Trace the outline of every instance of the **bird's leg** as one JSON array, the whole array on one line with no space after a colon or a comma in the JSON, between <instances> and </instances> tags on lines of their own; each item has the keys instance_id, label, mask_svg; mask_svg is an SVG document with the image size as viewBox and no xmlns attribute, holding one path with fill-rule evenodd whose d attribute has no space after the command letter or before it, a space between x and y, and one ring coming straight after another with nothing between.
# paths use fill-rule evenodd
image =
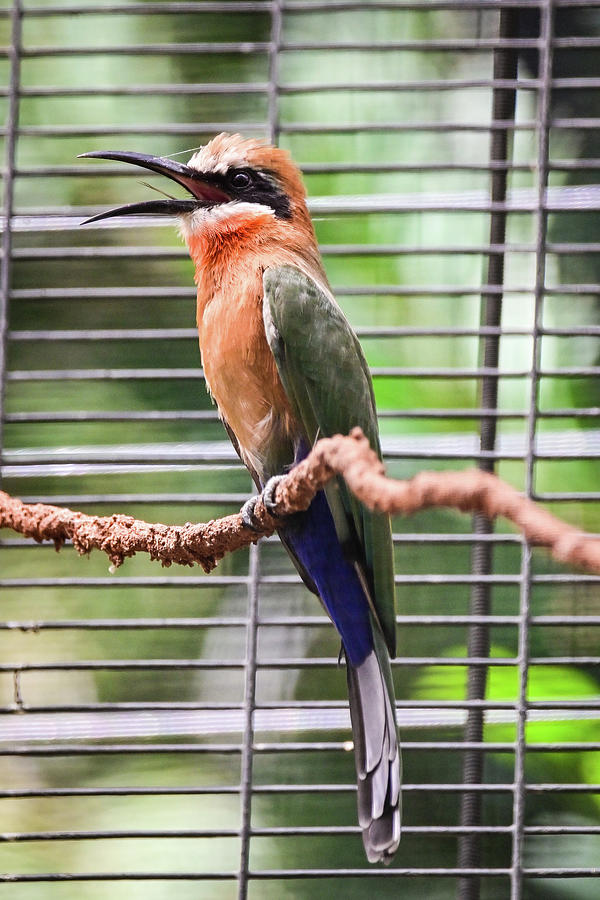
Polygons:
<instances>
[{"instance_id":1,"label":"bird's leg","mask_svg":"<svg viewBox=\"0 0 600 900\"><path fill-rule=\"evenodd\" d=\"M255 511L256 504L260 498L267 511L273 518L277 518L275 511L276 503L275 496L278 483L286 476L282 475L275 475L268 480L261 493L250 498L243 505L240 511L244 525L254 531L259 532L263 530L256 518Z\"/></svg>"}]
</instances>

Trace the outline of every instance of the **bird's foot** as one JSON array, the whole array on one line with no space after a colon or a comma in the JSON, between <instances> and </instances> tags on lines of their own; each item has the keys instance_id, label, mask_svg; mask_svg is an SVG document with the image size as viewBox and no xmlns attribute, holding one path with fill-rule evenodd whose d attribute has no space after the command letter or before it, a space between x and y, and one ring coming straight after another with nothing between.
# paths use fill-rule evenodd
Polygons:
<instances>
[{"instance_id":1,"label":"bird's foot","mask_svg":"<svg viewBox=\"0 0 600 900\"><path fill-rule=\"evenodd\" d=\"M255 517L255 507L260 495L254 495L246 501L241 508L240 512L244 526L249 529L256 532L263 530L259 527Z\"/></svg>"},{"instance_id":2,"label":"bird's foot","mask_svg":"<svg viewBox=\"0 0 600 900\"><path fill-rule=\"evenodd\" d=\"M244 525L254 531L259 533L263 530L261 524L257 519L255 511L256 504L260 498L267 511L273 518L277 518L275 511L276 503L275 496L278 483L286 476L282 475L277 475L270 478L267 482L261 493L250 498L243 505L240 511Z\"/></svg>"},{"instance_id":3,"label":"bird's foot","mask_svg":"<svg viewBox=\"0 0 600 900\"><path fill-rule=\"evenodd\" d=\"M267 510L272 517L276 518L276 508L277 504L276 499L276 493L278 485L285 477L285 475L275 475L268 480L262 492L262 500Z\"/></svg>"}]
</instances>

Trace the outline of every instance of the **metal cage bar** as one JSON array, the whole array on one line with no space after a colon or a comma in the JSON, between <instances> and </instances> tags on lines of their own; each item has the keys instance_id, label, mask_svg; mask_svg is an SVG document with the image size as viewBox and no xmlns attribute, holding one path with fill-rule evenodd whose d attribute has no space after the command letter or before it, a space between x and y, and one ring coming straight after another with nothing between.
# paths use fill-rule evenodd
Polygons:
<instances>
[{"instance_id":1,"label":"metal cage bar","mask_svg":"<svg viewBox=\"0 0 600 900\"><path fill-rule=\"evenodd\" d=\"M526 468L526 491L529 497L533 495L536 473L535 444L539 401L541 358L541 340L538 330L543 320L543 309L546 281L546 258L547 214L545 197L547 192L550 125L551 77L553 60L554 8L553 0L549 0L541 11L540 31L543 41L538 64L542 82L538 103L538 156L537 179L538 205L536 216L536 240L535 299L529 417L528 422L529 441ZM530 653L530 629L532 562L531 547L524 546L522 555L520 605L521 622L519 628L519 698L514 778L515 784L514 799L511 880L511 900L519 900L523 895L524 864L523 829L525 820L526 788L527 781L525 768L527 751L526 730L529 712L528 706Z\"/></svg>"}]
</instances>

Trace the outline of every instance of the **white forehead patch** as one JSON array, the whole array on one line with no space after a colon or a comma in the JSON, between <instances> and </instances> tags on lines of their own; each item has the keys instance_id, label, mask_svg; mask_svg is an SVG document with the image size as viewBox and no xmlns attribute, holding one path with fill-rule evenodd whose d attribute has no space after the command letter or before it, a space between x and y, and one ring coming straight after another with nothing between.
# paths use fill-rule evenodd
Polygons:
<instances>
[{"instance_id":1,"label":"white forehead patch","mask_svg":"<svg viewBox=\"0 0 600 900\"><path fill-rule=\"evenodd\" d=\"M228 149L220 149L217 153L211 145L212 143L203 147L192 156L187 165L202 173L212 173L225 174L230 168L245 168L248 164L248 160L245 154L242 153L239 146L233 146Z\"/></svg>"}]
</instances>

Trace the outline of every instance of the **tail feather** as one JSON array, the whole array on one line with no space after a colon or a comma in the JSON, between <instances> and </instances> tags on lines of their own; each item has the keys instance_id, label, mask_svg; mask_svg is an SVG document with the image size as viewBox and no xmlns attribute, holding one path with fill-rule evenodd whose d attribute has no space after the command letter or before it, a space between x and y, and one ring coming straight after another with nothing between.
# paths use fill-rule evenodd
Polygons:
<instances>
[{"instance_id":1,"label":"tail feather","mask_svg":"<svg viewBox=\"0 0 600 900\"><path fill-rule=\"evenodd\" d=\"M398 846L400 838L400 760L393 701L390 692L391 678L386 678L376 651L372 651L358 667L347 662L347 676L357 776L357 799L359 823L363 831L363 841L369 862L390 861Z\"/></svg>"}]
</instances>

